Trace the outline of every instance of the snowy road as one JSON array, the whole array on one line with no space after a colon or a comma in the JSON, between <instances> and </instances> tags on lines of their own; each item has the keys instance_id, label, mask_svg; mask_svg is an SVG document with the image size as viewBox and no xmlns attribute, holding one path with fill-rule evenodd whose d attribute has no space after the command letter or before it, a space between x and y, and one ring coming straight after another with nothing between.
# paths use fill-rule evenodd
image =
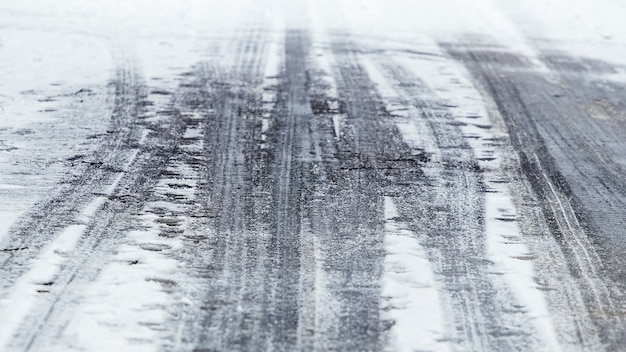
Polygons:
<instances>
[{"instance_id":1,"label":"snowy road","mask_svg":"<svg viewBox=\"0 0 626 352\"><path fill-rule=\"evenodd\" d=\"M388 1L117 0L105 2L21 0L0 5L0 351L626 351L626 24L626 4L607 0L530 0L514 4L506 0Z\"/></svg>"}]
</instances>

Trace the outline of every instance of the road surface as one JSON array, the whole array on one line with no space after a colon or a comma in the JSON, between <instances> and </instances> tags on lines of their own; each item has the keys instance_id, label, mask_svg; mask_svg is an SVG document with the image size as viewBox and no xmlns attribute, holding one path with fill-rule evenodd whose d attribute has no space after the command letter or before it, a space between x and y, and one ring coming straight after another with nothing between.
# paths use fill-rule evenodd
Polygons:
<instances>
[{"instance_id":1,"label":"road surface","mask_svg":"<svg viewBox=\"0 0 626 352\"><path fill-rule=\"evenodd\" d=\"M502 0L392 1L119 0L106 2L24 0L0 4L0 341L3 351L626 351L626 50L626 5L611 1L527 1L517 4Z\"/></svg>"}]
</instances>

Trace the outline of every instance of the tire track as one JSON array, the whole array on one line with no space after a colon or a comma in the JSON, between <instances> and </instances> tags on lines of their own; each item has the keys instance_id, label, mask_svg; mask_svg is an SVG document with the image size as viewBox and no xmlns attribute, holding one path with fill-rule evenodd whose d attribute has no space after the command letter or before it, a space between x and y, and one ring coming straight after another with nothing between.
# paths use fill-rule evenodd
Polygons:
<instances>
[{"instance_id":1,"label":"tire track","mask_svg":"<svg viewBox=\"0 0 626 352\"><path fill-rule=\"evenodd\" d=\"M307 34L296 30L288 30L285 34L285 74L283 92L279 93L278 112L280 119L276 121L276 166L271 177L277 182L274 189L274 202L277 208L270 241L271 254L278 267L273 270L272 277L278 278L273 289L275 296L271 310L275 316L269 322L275 338L272 348L278 350L294 350L298 342L298 329L301 294L300 280L302 251L301 232L303 189L307 179L306 170L307 154L309 150L309 132L307 126L312 115L306 92L306 58L309 44Z\"/></svg>"},{"instance_id":2,"label":"tire track","mask_svg":"<svg viewBox=\"0 0 626 352\"><path fill-rule=\"evenodd\" d=\"M420 176L420 163L401 140L395 128L388 120L388 114L383 110L381 101L360 64L352 44L338 36L332 39L331 48L337 70L331 73L337 85L338 99L333 95L325 96L326 79L324 72L310 71L311 105L314 114L312 123L316 130L312 142L316 162L312 171L310 199L307 203L309 224L318 248L319 275L324 279L317 284L319 301L324 303L315 308L318 323L312 350L345 350L378 351L384 347L383 334L390 322L382 321L380 313L381 299L381 279L384 257L384 197L398 178L412 179ZM345 114L338 136L335 115L336 113Z\"/></svg>"},{"instance_id":3,"label":"tire track","mask_svg":"<svg viewBox=\"0 0 626 352\"><path fill-rule=\"evenodd\" d=\"M180 112L173 109L161 111L160 116L155 119L138 120L146 110L142 102L141 109L133 110L135 120L133 124L123 127L144 135L141 139L130 141L119 142L118 145L132 150L131 156L125 162L113 182L103 183L108 189L93 201L81 215L70 221L83 222L82 231L77 234L75 246L67 252L66 259L58 264L58 272L54 273L52 281L45 283L46 291L38 290L46 295L38 300L14 336L9 346L16 350L45 350L51 339L59 334L71 318L60 319L66 314L66 309L76 303L80 296L82 288L89 285L98 275L109 258L106 254L114 252L126 235L129 229L133 229L133 214L140 214L146 201L150 198L155 186L164 172L169 161L176 153L179 142L189 121L181 116Z\"/></svg>"},{"instance_id":4,"label":"tire track","mask_svg":"<svg viewBox=\"0 0 626 352\"><path fill-rule=\"evenodd\" d=\"M132 127L141 115L145 105L145 88L137 75L130 69L120 69L117 74L117 78L112 84L114 106L107 135L103 137L99 147L90 158L79 156L73 161L82 172L79 176L67 181L68 185L49 200L38 205L31 211L23 216L10 230L3 245L7 248L25 248L19 251L2 252L2 264L0 268L0 274L3 278L2 285L2 297L12 303L0 308L4 310L20 310L14 314L10 314L12 323L2 324L0 343L8 343L11 338L11 347L18 349L26 348L30 340L37 330L18 328L20 321L32 306L41 302L51 302L50 291L56 276L66 260L56 256L56 252L72 251L75 238L91 219L96 208L100 206L107 191L103 186L116 182L116 178L123 171L118 167L133 159L133 146L137 144L141 137L141 131ZM25 324L38 324L37 319L30 317ZM42 269L40 274L35 269Z\"/></svg>"},{"instance_id":5,"label":"tire track","mask_svg":"<svg viewBox=\"0 0 626 352\"><path fill-rule=\"evenodd\" d=\"M187 262L192 282L197 288L184 293L192 303L182 314L178 346L197 351L267 349L273 336L266 330L271 298L270 285L276 278L265 280L272 263L268 255L270 248L270 221L272 217L272 194L267 190L272 189L268 176L273 157L272 150L262 138L261 94L260 87L267 40L265 31L253 29L241 34L233 44L233 49L223 62L210 62L200 65L194 73L196 80L194 84L200 87L197 95L191 98L199 103L197 112L205 118L203 159L195 213L199 216L190 224L190 230L185 236L185 245L190 250L182 259Z\"/></svg>"},{"instance_id":6,"label":"tire track","mask_svg":"<svg viewBox=\"0 0 626 352\"><path fill-rule=\"evenodd\" d=\"M574 131L589 124L587 114L580 109L578 101L587 99L584 94L572 93L579 98L570 98L562 92L570 89L567 79L559 78L562 84L556 86L532 71L520 61L525 71L521 73L502 69L502 65L507 62L498 51L484 50L478 48L449 46L448 50L452 56L464 61L468 68L484 86L487 94L493 99L508 128L514 146L520 157L522 169L538 197L550 230L560 245L570 273L575 280L589 316L598 331L598 335L608 350L619 350L625 341L623 328L624 306L623 295L615 284L624 281L619 279L621 272L607 271L608 267L615 267L618 255L606 253L599 237L611 234L602 225L598 225L597 218L589 205L597 197L611 201L620 201L619 192L608 195L606 185L598 184L597 177L615 175L611 163L594 164L593 151L598 149L594 142L589 149L578 134L570 135ZM587 335L594 332L581 326L580 338L585 341ZM582 155L571 153L571 150L579 151ZM606 226L610 226L614 221L609 221ZM534 106L542 106L538 111ZM613 252L620 250L618 245ZM568 117L561 122L563 116Z\"/></svg>"},{"instance_id":7,"label":"tire track","mask_svg":"<svg viewBox=\"0 0 626 352\"><path fill-rule=\"evenodd\" d=\"M21 218L10 230L2 245L4 249L17 248L25 248L20 251L0 251L0 275L3 279L1 288L3 293L7 291L23 273L42 247L51 240L53 235L73 220L89 201L93 199L94 195L102 192L100 185L110 183L120 171L117 165L123 165L133 152L128 146L140 139L140 132L131 127L141 113L145 103L145 86L131 69L126 68L118 70L116 80L111 83L113 107L110 125L106 135L102 137L99 148L89 157L80 155L67 162L80 171L78 176L65 180L67 185L49 200L41 203Z\"/></svg>"},{"instance_id":8,"label":"tire track","mask_svg":"<svg viewBox=\"0 0 626 352\"><path fill-rule=\"evenodd\" d=\"M419 78L400 65L380 62L383 74L391 79L410 105L415 107L428 126L436 144L435 150L428 150L438 162L429 164L426 172L431 187L417 189L408 194L421 194L415 197L406 197L398 203L406 210L418 209L419 217L402 212L406 216L412 219L412 228L424 242L424 246L428 248L429 257L443 281L443 296L447 311L446 315L452 324L448 329L449 338L453 348L462 349L470 345L472 350L540 350L534 329L522 306L515 306L516 299L501 277L494 275L491 262L487 258L485 218L485 199L484 192L488 191L478 161L468 143L467 139L472 137L462 133L456 120L446 111L446 107L435 101L429 101L422 97L436 97Z\"/></svg>"}]
</instances>

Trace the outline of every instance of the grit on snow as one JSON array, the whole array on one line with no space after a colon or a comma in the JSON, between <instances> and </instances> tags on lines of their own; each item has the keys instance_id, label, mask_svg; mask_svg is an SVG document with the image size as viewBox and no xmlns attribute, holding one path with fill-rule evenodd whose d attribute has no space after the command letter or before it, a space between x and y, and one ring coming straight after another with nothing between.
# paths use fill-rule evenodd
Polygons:
<instances>
[{"instance_id":1,"label":"grit on snow","mask_svg":"<svg viewBox=\"0 0 626 352\"><path fill-rule=\"evenodd\" d=\"M617 350L626 342L623 260L621 177L625 107L618 99L626 83L626 3L578 0L531 1L300 0L296 1L168 0L55 1L25 0L0 3L0 283L0 351L136 351L183 350L562 351ZM577 137L576 131L592 131L573 142L542 118L568 114L563 129Z\"/></svg>"}]
</instances>

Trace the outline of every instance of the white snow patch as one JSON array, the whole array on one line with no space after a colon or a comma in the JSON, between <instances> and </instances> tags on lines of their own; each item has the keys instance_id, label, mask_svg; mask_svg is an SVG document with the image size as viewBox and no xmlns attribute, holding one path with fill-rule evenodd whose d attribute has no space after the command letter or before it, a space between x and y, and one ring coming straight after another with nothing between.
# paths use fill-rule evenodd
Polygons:
<instances>
[{"instance_id":1,"label":"white snow patch","mask_svg":"<svg viewBox=\"0 0 626 352\"><path fill-rule=\"evenodd\" d=\"M59 253L69 253L75 248L79 238L84 233L86 229L86 225L71 225L66 227L56 241L56 245L55 250Z\"/></svg>"},{"instance_id":2,"label":"white snow patch","mask_svg":"<svg viewBox=\"0 0 626 352\"><path fill-rule=\"evenodd\" d=\"M345 117L339 114L334 114L333 116L332 114L333 127L335 135L336 138L340 138L341 130L341 126L344 118Z\"/></svg>"},{"instance_id":3,"label":"white snow patch","mask_svg":"<svg viewBox=\"0 0 626 352\"><path fill-rule=\"evenodd\" d=\"M11 190L22 189L26 187L21 185L5 184L0 184L0 190Z\"/></svg>"},{"instance_id":4,"label":"white snow patch","mask_svg":"<svg viewBox=\"0 0 626 352\"><path fill-rule=\"evenodd\" d=\"M183 136L183 138L188 139L195 138L199 138L203 136L203 132L202 129L196 128L188 128L185 132Z\"/></svg>"},{"instance_id":5,"label":"white snow patch","mask_svg":"<svg viewBox=\"0 0 626 352\"><path fill-rule=\"evenodd\" d=\"M330 47L330 40L324 27L323 19L317 6L311 6L309 11L310 13L310 30L312 38L311 55L314 58L311 63L319 71L316 77L321 80L321 85L325 86L324 93L329 100L327 103L329 107L335 136L336 140L341 137L341 127L346 116L340 112L339 97L337 83L334 78L333 66L335 63L334 55Z\"/></svg>"},{"instance_id":6,"label":"white snow patch","mask_svg":"<svg viewBox=\"0 0 626 352\"><path fill-rule=\"evenodd\" d=\"M553 323L543 292L539 290L534 278L533 254L529 250L522 237L517 221L509 221L515 218L515 211L507 185L492 182L489 186L498 193L486 193L486 218L487 252L488 258L493 261L496 271L503 276L514 293L519 303L524 306L526 313L534 323L548 351L562 351Z\"/></svg>"},{"instance_id":7,"label":"white snow patch","mask_svg":"<svg viewBox=\"0 0 626 352\"><path fill-rule=\"evenodd\" d=\"M529 38L541 38L533 42L533 46L548 53L564 53L576 57L589 58L611 63L617 67L616 72L608 72L600 73L603 79L613 79L626 83L626 70L622 67L626 53L626 25L623 19L623 15L626 10L626 5L623 1L600 0L591 1L587 0L553 0L549 1L533 0L515 2L493 2L492 6L498 9L512 25L516 25Z\"/></svg>"},{"instance_id":8,"label":"white snow patch","mask_svg":"<svg viewBox=\"0 0 626 352\"><path fill-rule=\"evenodd\" d=\"M267 60L265 65L264 78L261 86L262 90L262 116L261 137L262 141L266 140L266 133L270 127L270 122L271 114L275 107L277 100L277 93L281 70L284 60L284 29L285 25L282 16L275 15L273 26L273 34L270 40L267 51Z\"/></svg>"},{"instance_id":9,"label":"white snow patch","mask_svg":"<svg viewBox=\"0 0 626 352\"><path fill-rule=\"evenodd\" d=\"M70 225L62 231L60 235L44 249L33 263L30 270L20 278L13 288L7 298L0 302L0 314L3 318L2 324L0 324L0 349L7 344L18 328L22 321L34 307L36 303L40 299L40 295L50 291L49 285L53 283L55 278L63 264L74 249L78 240L86 229L86 225Z\"/></svg>"},{"instance_id":10,"label":"white snow patch","mask_svg":"<svg viewBox=\"0 0 626 352\"><path fill-rule=\"evenodd\" d=\"M0 241L3 241L2 240L7 233L10 228L15 222L19 217L22 214L14 211L0 211Z\"/></svg>"},{"instance_id":11,"label":"white snow patch","mask_svg":"<svg viewBox=\"0 0 626 352\"><path fill-rule=\"evenodd\" d=\"M71 318L60 339L56 340L50 350L57 351L73 350L88 351L109 351L116 349L139 351L156 351L161 348L153 342L161 336L167 316L166 311L171 299L165 290L169 286L177 284L177 280L181 278L181 263L169 256L172 251L181 249L183 245L180 239L161 238L159 224L154 221L159 216L149 214L142 216L143 224L147 230L129 232L123 242L116 250L116 254L106 259L105 264L95 281L90 283L79 297L77 304L71 312Z\"/></svg>"},{"instance_id":12,"label":"white snow patch","mask_svg":"<svg viewBox=\"0 0 626 352\"><path fill-rule=\"evenodd\" d=\"M105 197L100 196L95 198L83 208L80 214L80 219L84 222L86 223L90 221L90 220L103 205L107 198Z\"/></svg>"},{"instance_id":13,"label":"white snow patch","mask_svg":"<svg viewBox=\"0 0 626 352\"><path fill-rule=\"evenodd\" d=\"M262 121L262 132L265 133L269 128L269 120L266 118L265 117Z\"/></svg>"},{"instance_id":14,"label":"white snow patch","mask_svg":"<svg viewBox=\"0 0 626 352\"><path fill-rule=\"evenodd\" d=\"M391 197L384 197L385 227L385 245L386 253L382 283L383 310L386 318L393 320L394 324L390 331L390 342L389 351L447 351L448 347L444 337L444 320L435 275L425 252L416 238L415 234L408 230L407 225L397 220L399 215Z\"/></svg>"},{"instance_id":15,"label":"white snow patch","mask_svg":"<svg viewBox=\"0 0 626 352\"><path fill-rule=\"evenodd\" d=\"M25 29L20 26L7 27L4 20L4 24L0 40L0 74L3 78L0 82L0 127L16 128L25 128L36 122L48 122L54 120L46 110L54 107L53 103L40 103L42 97L60 96L68 91L75 92L82 88L105 82L109 77L110 58L106 47L102 42L78 33L60 33L56 31L40 31ZM7 16L0 15L0 19ZM3 5L0 5L1 14Z\"/></svg>"},{"instance_id":16,"label":"white snow patch","mask_svg":"<svg viewBox=\"0 0 626 352\"><path fill-rule=\"evenodd\" d=\"M123 246L118 249L118 254L112 258L118 261L107 264L100 273L96 281L89 286L79 299L80 304L68 325L63 332L62 338L52 349L59 351L71 350L94 351L128 350L139 351L156 351L160 348L154 342L159 336L159 330L166 317L164 307L170 302L167 293L163 291L162 282L166 279L175 279L172 275L178 268L178 263L174 260L147 250L141 250L134 246ZM134 265L129 265L130 261L138 263Z\"/></svg>"}]
</instances>

